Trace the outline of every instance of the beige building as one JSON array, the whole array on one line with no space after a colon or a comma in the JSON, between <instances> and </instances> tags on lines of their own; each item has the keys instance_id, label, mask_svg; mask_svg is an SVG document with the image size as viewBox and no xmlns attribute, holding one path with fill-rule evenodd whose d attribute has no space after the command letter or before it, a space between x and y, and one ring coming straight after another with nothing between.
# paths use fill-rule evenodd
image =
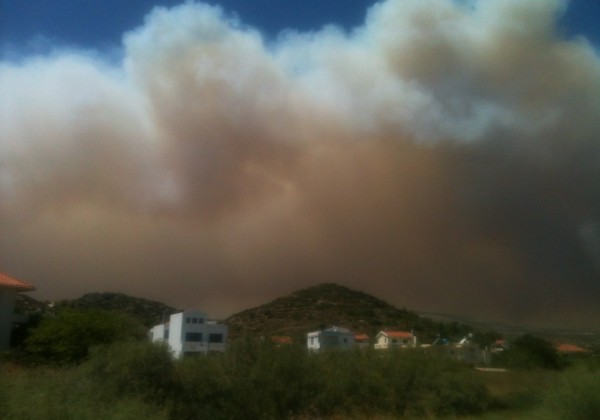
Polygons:
<instances>
[{"instance_id":1,"label":"beige building","mask_svg":"<svg viewBox=\"0 0 600 420\"><path fill-rule=\"evenodd\" d=\"M413 333L405 331L380 331L376 337L376 342L374 346L375 349L407 348L413 348L417 346L417 338Z\"/></svg>"}]
</instances>

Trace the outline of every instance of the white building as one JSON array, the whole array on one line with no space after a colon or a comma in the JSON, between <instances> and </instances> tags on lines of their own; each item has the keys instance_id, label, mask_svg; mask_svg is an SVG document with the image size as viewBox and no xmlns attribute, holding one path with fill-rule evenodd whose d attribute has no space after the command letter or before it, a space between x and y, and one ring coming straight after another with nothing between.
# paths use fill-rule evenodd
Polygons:
<instances>
[{"instance_id":1,"label":"white building","mask_svg":"<svg viewBox=\"0 0 600 420\"><path fill-rule=\"evenodd\" d=\"M200 353L219 352L224 352L226 348L228 333L228 326L207 319L206 313L195 310L189 310L187 311L171 315L168 322L154 326L150 331L150 336L153 342L164 342L168 344L175 357L179 358L184 355Z\"/></svg>"},{"instance_id":2,"label":"white building","mask_svg":"<svg viewBox=\"0 0 600 420\"><path fill-rule=\"evenodd\" d=\"M328 349L339 349L343 350L352 348L354 344L354 334L348 329L335 326L324 330L309 332L307 335L307 348L312 351L318 351Z\"/></svg>"},{"instance_id":3,"label":"white building","mask_svg":"<svg viewBox=\"0 0 600 420\"><path fill-rule=\"evenodd\" d=\"M491 360L492 354L488 348L481 348L481 346L473 341L471 335L470 335L460 340L458 343L452 343L447 339L443 338L439 338L434 341L430 347L430 349L439 353L444 354L462 363L473 365L487 365L491 364Z\"/></svg>"},{"instance_id":4,"label":"white building","mask_svg":"<svg viewBox=\"0 0 600 420\"><path fill-rule=\"evenodd\" d=\"M376 342L374 346L375 349L406 348L413 348L417 346L417 338L413 333L405 331L380 331L376 337Z\"/></svg>"},{"instance_id":5,"label":"white building","mask_svg":"<svg viewBox=\"0 0 600 420\"><path fill-rule=\"evenodd\" d=\"M35 290L33 286L23 281L11 277L0 272L0 351L3 350L8 349L10 342L10 337L13 323L16 319L14 312L14 305L17 293Z\"/></svg>"}]
</instances>

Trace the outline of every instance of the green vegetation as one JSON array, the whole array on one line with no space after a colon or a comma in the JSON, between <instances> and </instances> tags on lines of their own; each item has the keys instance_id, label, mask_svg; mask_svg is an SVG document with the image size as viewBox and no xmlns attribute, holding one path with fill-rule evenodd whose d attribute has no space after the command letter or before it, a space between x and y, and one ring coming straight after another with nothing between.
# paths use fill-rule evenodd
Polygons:
<instances>
[{"instance_id":1,"label":"green vegetation","mask_svg":"<svg viewBox=\"0 0 600 420\"><path fill-rule=\"evenodd\" d=\"M413 330L420 340L432 342L439 335L458 340L474 330L470 327L454 322L446 323L436 322L405 309L399 309L382 300L367 294L336 284L326 283L296 291L291 294L255 308L245 310L230 317L225 321L230 327L230 336L235 337L248 332L265 335L287 335L297 339L304 339L307 332L335 325L346 327L356 332L368 333L373 338L381 329Z\"/></svg>"},{"instance_id":2,"label":"green vegetation","mask_svg":"<svg viewBox=\"0 0 600 420\"><path fill-rule=\"evenodd\" d=\"M167 316L181 311L160 302L130 296L120 293L102 292L104 293L88 293L77 299L58 302L57 308L70 308L80 310L96 310L120 312L126 314L135 319L146 327L150 327L159 323Z\"/></svg>"},{"instance_id":3,"label":"green vegetation","mask_svg":"<svg viewBox=\"0 0 600 420\"><path fill-rule=\"evenodd\" d=\"M510 349L503 352L495 357L495 364L504 367L522 369L561 369L564 365L564 361L558 354L550 342L534 336L530 334L526 334L519 337L513 341Z\"/></svg>"},{"instance_id":4,"label":"green vegetation","mask_svg":"<svg viewBox=\"0 0 600 420\"><path fill-rule=\"evenodd\" d=\"M430 349L406 349L395 351L378 351L367 349L310 354L302 345L277 345L270 341L255 338L268 332L283 333L304 338L307 328L321 328L333 323L349 326L413 328L423 336L441 334L450 337L464 335L467 331L463 325L436 323L361 293L335 285L323 285L297 292L258 309L243 312L234 319L238 334L225 353L174 360L167 347L147 342L143 325L133 308L152 308L152 316L158 316L163 307L113 294L93 294L84 299L92 306L60 305L51 311L40 313L19 331L18 347L12 352L0 355L0 418L5 419L171 419L215 419L392 418L595 419L600 411L600 359L593 353L567 357L558 355L549 342L528 334L514 340L510 349L495 357L495 364L510 371L479 372ZM486 346L498 338L498 334L474 332L473 340ZM293 326L289 331L282 327L288 321ZM239 334L244 330L254 332L251 336ZM99 310L100 307L112 307L112 311Z\"/></svg>"},{"instance_id":5,"label":"green vegetation","mask_svg":"<svg viewBox=\"0 0 600 420\"><path fill-rule=\"evenodd\" d=\"M146 334L143 326L124 314L113 312L93 310L86 310L64 309L54 316L45 318L35 327L30 331L30 335L24 340L24 357L30 362L44 364L53 364L57 365L79 363L86 359L90 348L97 345L108 344L129 338L141 338Z\"/></svg>"},{"instance_id":6,"label":"green vegetation","mask_svg":"<svg viewBox=\"0 0 600 420\"><path fill-rule=\"evenodd\" d=\"M276 419L299 417L361 417L375 415L398 417L407 415L420 417L480 413L488 407L490 398L482 382L473 370L434 355L416 351L393 352L357 351L310 354L303 348L292 346L277 347L269 342L246 338L237 340L225 354L195 357L174 361L165 347L142 341L123 341L95 348L84 363L67 368L21 367L6 362L0 366L0 418L14 419L31 418L139 418L139 413L147 413L149 418Z\"/></svg>"},{"instance_id":7,"label":"green vegetation","mask_svg":"<svg viewBox=\"0 0 600 420\"><path fill-rule=\"evenodd\" d=\"M244 338L235 341L226 353L173 360L166 347L140 340L126 340L94 348L83 363L66 367L22 366L6 360L0 363L0 419L136 419L142 416L148 419L194 419L377 418L436 418L595 419L600 405L600 372L593 359L582 361L568 370L518 370L506 372L480 372L429 352L415 350L385 351L363 350L310 354L301 347L291 346L278 347L267 341Z\"/></svg>"},{"instance_id":8,"label":"green vegetation","mask_svg":"<svg viewBox=\"0 0 600 420\"><path fill-rule=\"evenodd\" d=\"M0 419L136 419L142 416L148 419L180 419L391 418L483 417L488 418L593 419L599 411L600 397L600 363L593 357L572 359L570 369L560 370L565 365L546 341L530 336L519 337L511 350L504 352L504 361L515 368L507 372L479 372L428 349L408 349L393 351L378 351L367 349L310 354L302 345L277 346L273 342L246 336L232 342L227 352L174 360L167 347L144 340L142 326L122 313L91 310L64 309L44 319L31 332L17 356L4 355L0 362Z\"/></svg>"}]
</instances>

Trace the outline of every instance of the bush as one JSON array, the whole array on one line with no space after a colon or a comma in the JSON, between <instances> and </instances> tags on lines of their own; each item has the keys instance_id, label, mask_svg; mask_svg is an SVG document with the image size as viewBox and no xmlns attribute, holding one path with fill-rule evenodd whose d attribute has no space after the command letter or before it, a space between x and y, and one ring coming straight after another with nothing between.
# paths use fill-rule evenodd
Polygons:
<instances>
[{"instance_id":1,"label":"bush","mask_svg":"<svg viewBox=\"0 0 600 420\"><path fill-rule=\"evenodd\" d=\"M90 348L94 346L108 344L130 338L139 338L144 336L144 330L141 325L122 313L93 310L84 310L64 309L57 316L43 319L25 341L25 353L28 360L36 363L61 365L79 363L87 358Z\"/></svg>"},{"instance_id":2,"label":"bush","mask_svg":"<svg viewBox=\"0 0 600 420\"><path fill-rule=\"evenodd\" d=\"M511 368L524 369L550 369L557 370L564 367L564 363L557 352L552 345L547 341L529 334L525 334L514 341L510 349L503 351L497 358L495 364Z\"/></svg>"},{"instance_id":3,"label":"bush","mask_svg":"<svg viewBox=\"0 0 600 420\"><path fill-rule=\"evenodd\" d=\"M235 396L232 391L230 380L225 371L222 360L223 355L209 355L205 356L197 356L185 358L175 363L174 376L175 387L172 401L170 403L170 417L182 420L211 419L232 418L227 416L231 411L232 400Z\"/></svg>"},{"instance_id":4,"label":"bush","mask_svg":"<svg viewBox=\"0 0 600 420\"><path fill-rule=\"evenodd\" d=\"M600 412L600 371L592 370L577 369L565 372L558 384L549 391L546 400L546 405L551 413L562 419L585 420L593 420L597 419Z\"/></svg>"},{"instance_id":5,"label":"bush","mask_svg":"<svg viewBox=\"0 0 600 420\"><path fill-rule=\"evenodd\" d=\"M467 415L477 413L486 408L490 397L474 371L443 356L418 350L376 351L371 349L310 354L301 346L275 346L272 342L243 338L234 342L225 354L201 355L173 361L166 347L147 342L123 341L93 349L86 363L66 369L25 368L21 387L11 388L0 378L0 391L7 391L8 396L0 396L0 418L19 418L46 418L95 418L125 418L138 409L143 413L153 413L158 418L195 419L199 418L222 419L251 418L269 419L341 417L346 418L387 417L423 417ZM31 407L20 409L27 396L31 398ZM31 388L31 396L24 393L25 388Z\"/></svg>"},{"instance_id":6,"label":"bush","mask_svg":"<svg viewBox=\"0 0 600 420\"><path fill-rule=\"evenodd\" d=\"M0 365L0 418L7 420L38 419L53 420L73 419L82 420L111 419L123 420L144 418L146 420L166 420L166 415L164 410L152 404L125 396L113 396L109 398L99 395L97 388L98 384L89 378L86 373L79 368L59 369L51 369L44 367L31 367L26 369L15 367L9 370L3 370Z\"/></svg>"},{"instance_id":7,"label":"bush","mask_svg":"<svg viewBox=\"0 0 600 420\"><path fill-rule=\"evenodd\" d=\"M100 390L105 394L119 396L123 395L163 404L171 396L174 385L173 375L174 369L173 363L169 349L164 345L157 344L144 341L124 341L93 349L89 360L81 367L94 382L101 385Z\"/></svg>"},{"instance_id":8,"label":"bush","mask_svg":"<svg viewBox=\"0 0 600 420\"><path fill-rule=\"evenodd\" d=\"M394 392L393 396L393 405L398 415L422 416L459 415L477 413L486 409L490 402L490 397L482 381L475 375L473 370L443 355L415 350L389 352L387 366L383 372L388 375L393 376L388 379Z\"/></svg>"}]
</instances>

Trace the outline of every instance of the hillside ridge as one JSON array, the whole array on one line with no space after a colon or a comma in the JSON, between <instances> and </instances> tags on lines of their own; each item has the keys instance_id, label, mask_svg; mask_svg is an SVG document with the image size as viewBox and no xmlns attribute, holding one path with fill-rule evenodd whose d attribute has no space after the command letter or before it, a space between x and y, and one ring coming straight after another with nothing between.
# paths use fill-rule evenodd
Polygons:
<instances>
[{"instance_id":1,"label":"hillside ridge","mask_svg":"<svg viewBox=\"0 0 600 420\"><path fill-rule=\"evenodd\" d=\"M325 283L295 291L286 296L277 298L265 304L239 312L226 319L233 335L248 333L267 335L288 335L294 337L304 336L307 332L335 325L346 327L356 332L366 333L372 336L379 330L388 329L413 330L422 336L435 337L440 331L441 324L420 316L415 312L404 309L399 309L384 301L366 293L333 283ZM462 331L453 331L457 334L464 332L466 328L456 327Z\"/></svg>"}]
</instances>

